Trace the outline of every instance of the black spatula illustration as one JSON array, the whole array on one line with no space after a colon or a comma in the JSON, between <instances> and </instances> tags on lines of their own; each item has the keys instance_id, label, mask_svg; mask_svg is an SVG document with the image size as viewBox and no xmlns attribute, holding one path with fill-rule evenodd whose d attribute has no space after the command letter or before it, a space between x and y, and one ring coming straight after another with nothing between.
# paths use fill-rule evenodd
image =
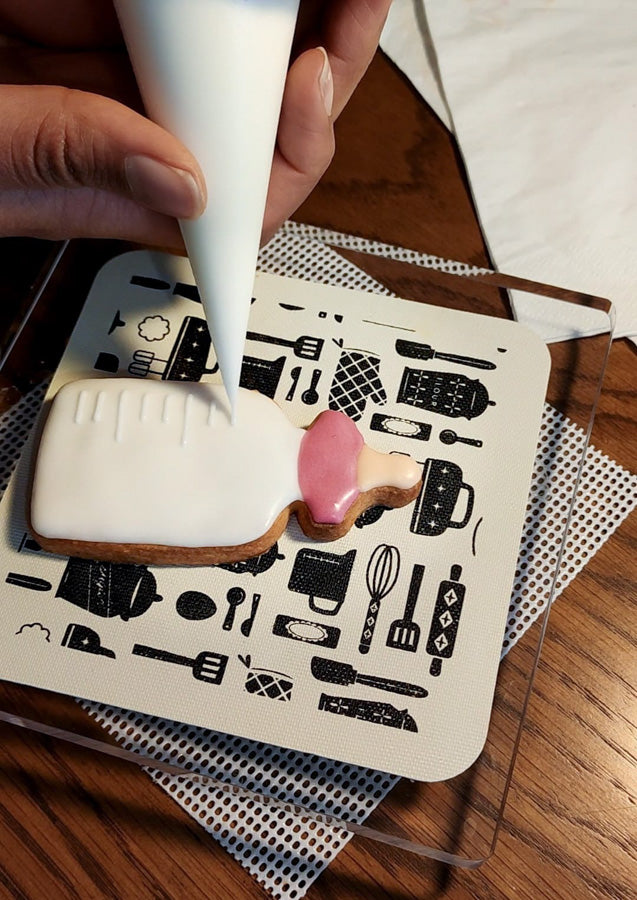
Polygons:
<instances>
[{"instance_id":1,"label":"black spatula illustration","mask_svg":"<svg viewBox=\"0 0 637 900\"><path fill-rule=\"evenodd\" d=\"M412 571L412 575L407 600L402 618L395 620L391 623L385 646L392 648L415 652L420 638L420 628L412 619L424 572L424 566L420 564L415 564Z\"/></svg>"},{"instance_id":2,"label":"black spatula illustration","mask_svg":"<svg viewBox=\"0 0 637 900\"><path fill-rule=\"evenodd\" d=\"M291 347L295 356L302 359L317 360L319 359L324 342L322 338L305 335L293 340L266 335L250 331L247 331L247 339L276 345L280 346Z\"/></svg>"},{"instance_id":3,"label":"black spatula illustration","mask_svg":"<svg viewBox=\"0 0 637 900\"><path fill-rule=\"evenodd\" d=\"M191 667L194 678L212 684L221 684L228 661L228 656L212 652L203 651L194 658L190 658L158 649L139 644L135 644L132 651L133 654L189 667Z\"/></svg>"}]
</instances>

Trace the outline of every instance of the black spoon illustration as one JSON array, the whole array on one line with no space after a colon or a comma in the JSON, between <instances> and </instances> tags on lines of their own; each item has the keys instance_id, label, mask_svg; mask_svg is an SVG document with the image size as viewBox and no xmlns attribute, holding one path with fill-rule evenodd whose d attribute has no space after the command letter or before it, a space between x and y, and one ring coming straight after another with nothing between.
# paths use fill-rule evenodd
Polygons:
<instances>
[{"instance_id":1,"label":"black spoon illustration","mask_svg":"<svg viewBox=\"0 0 637 900\"><path fill-rule=\"evenodd\" d=\"M450 429L445 429L440 433L439 438L441 442L447 445L451 445L455 443L462 443L478 447L482 447L484 443L480 440L467 438L459 436L456 432Z\"/></svg>"},{"instance_id":2,"label":"black spoon illustration","mask_svg":"<svg viewBox=\"0 0 637 900\"><path fill-rule=\"evenodd\" d=\"M223 630L231 630L234 623L236 608L245 601L246 595L245 591L240 587L232 587L227 593L226 598L229 605L229 608L222 626Z\"/></svg>"},{"instance_id":3,"label":"black spoon illustration","mask_svg":"<svg viewBox=\"0 0 637 900\"><path fill-rule=\"evenodd\" d=\"M319 400L319 395L316 389L318 383L321 376L321 369L314 369L312 374L310 386L302 393L301 398L302 402L307 405L315 405Z\"/></svg>"}]
</instances>

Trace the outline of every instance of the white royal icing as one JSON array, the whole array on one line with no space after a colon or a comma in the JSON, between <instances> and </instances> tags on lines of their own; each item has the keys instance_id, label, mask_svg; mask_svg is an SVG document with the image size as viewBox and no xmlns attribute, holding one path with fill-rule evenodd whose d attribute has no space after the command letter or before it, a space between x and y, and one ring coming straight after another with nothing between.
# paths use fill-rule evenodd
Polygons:
<instances>
[{"instance_id":1,"label":"white royal icing","mask_svg":"<svg viewBox=\"0 0 637 900\"><path fill-rule=\"evenodd\" d=\"M240 390L237 405L236 424L231 425L227 399L222 387L205 383L180 384L132 379L93 379L66 384L56 395L43 433L34 476L31 513L32 528L44 537L92 542L139 543L187 547L232 546L252 541L265 534L285 507L301 498L296 464L304 431L292 425L275 402L254 391Z\"/></svg>"}]
</instances>

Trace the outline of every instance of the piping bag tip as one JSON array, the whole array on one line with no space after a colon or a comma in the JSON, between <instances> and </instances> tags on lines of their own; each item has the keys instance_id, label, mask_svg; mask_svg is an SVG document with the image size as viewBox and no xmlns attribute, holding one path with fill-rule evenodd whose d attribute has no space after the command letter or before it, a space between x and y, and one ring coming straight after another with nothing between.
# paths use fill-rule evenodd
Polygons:
<instances>
[{"instance_id":1,"label":"piping bag tip","mask_svg":"<svg viewBox=\"0 0 637 900\"><path fill-rule=\"evenodd\" d=\"M237 414L238 398L240 383L240 371L235 372L233 366L229 372L228 367L220 365L220 373L228 401L228 410L230 423L233 427L237 422Z\"/></svg>"}]
</instances>

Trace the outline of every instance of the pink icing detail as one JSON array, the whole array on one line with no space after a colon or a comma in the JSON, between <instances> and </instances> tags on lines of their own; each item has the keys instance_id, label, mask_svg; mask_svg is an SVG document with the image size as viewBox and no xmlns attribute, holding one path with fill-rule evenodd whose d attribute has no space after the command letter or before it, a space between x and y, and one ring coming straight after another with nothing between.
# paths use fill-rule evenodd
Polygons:
<instances>
[{"instance_id":1,"label":"pink icing detail","mask_svg":"<svg viewBox=\"0 0 637 900\"><path fill-rule=\"evenodd\" d=\"M354 422L342 412L327 410L322 412L305 434L301 442L298 464L298 474L301 493L315 522L323 524L337 524L342 522L347 512L360 493L357 481L357 463L364 441Z\"/></svg>"}]
</instances>

